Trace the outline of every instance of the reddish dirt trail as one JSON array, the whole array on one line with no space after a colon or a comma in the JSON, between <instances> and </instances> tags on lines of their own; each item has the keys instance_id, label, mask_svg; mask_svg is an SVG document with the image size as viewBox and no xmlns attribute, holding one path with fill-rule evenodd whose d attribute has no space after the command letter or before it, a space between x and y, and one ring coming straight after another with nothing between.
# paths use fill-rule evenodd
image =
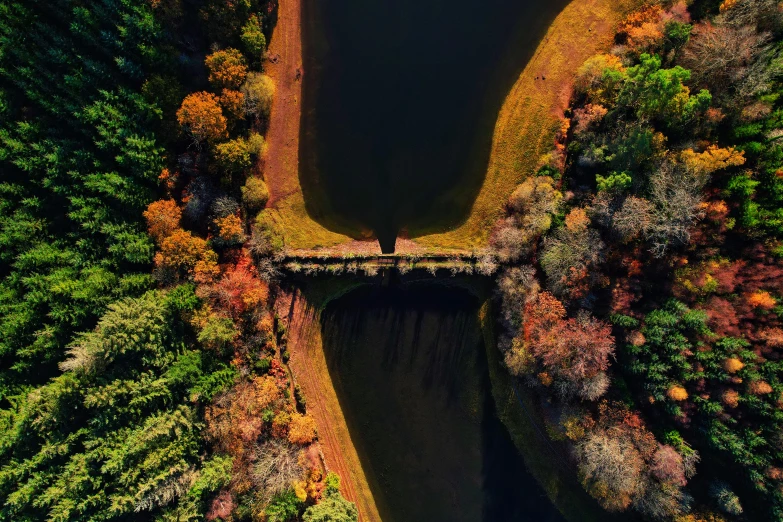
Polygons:
<instances>
[{"instance_id":1,"label":"reddish dirt trail","mask_svg":"<svg viewBox=\"0 0 783 522\"><path fill-rule=\"evenodd\" d=\"M296 381L301 387L307 402L307 411L315 418L318 428L318 435L327 468L341 476L341 492L348 499L356 503L362 522L382 522L348 429L347 424L331 381L322 347L320 320L318 312L308 304L301 293L297 292L278 301L278 315L287 319L289 363Z\"/></svg>"},{"instance_id":2,"label":"reddish dirt trail","mask_svg":"<svg viewBox=\"0 0 783 522\"><path fill-rule=\"evenodd\" d=\"M278 8L278 20L273 32L268 50L268 60L265 65L265 71L275 82L275 92L267 135L268 141L268 152L264 167L264 176L270 192L270 205L299 190L298 173L299 130L300 126L302 82L301 0L280 0Z\"/></svg>"}]
</instances>

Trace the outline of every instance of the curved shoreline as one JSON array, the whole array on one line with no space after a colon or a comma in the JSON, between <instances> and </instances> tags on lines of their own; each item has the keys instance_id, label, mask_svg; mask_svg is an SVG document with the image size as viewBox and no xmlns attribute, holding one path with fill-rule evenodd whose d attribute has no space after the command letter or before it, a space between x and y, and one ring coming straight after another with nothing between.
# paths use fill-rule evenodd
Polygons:
<instances>
[{"instance_id":1,"label":"curved shoreline","mask_svg":"<svg viewBox=\"0 0 783 522\"><path fill-rule=\"evenodd\" d=\"M617 23L633 0L573 0L555 19L532 57L507 96L497 118L487 173L481 189L465 222L451 231L423 236L413 239L416 244L435 251L443 248L475 250L487 245L494 223L503 215L505 202L518 184L535 172L540 157L554 149L555 137L571 97L573 80L578 67L590 56L609 46Z\"/></svg>"}]
</instances>

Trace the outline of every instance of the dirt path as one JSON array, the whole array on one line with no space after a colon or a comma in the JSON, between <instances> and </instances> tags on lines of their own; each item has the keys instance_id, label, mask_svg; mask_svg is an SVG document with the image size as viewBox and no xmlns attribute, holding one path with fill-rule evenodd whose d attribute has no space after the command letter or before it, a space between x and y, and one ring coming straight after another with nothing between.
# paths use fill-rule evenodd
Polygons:
<instances>
[{"instance_id":1,"label":"dirt path","mask_svg":"<svg viewBox=\"0 0 783 522\"><path fill-rule=\"evenodd\" d=\"M278 301L278 315L288 319L288 347L290 355L289 365L293 371L296 381L301 387L307 402L307 411L315 418L318 428L318 435L327 468L341 476L341 492L348 499L356 503L362 522L382 522L356 450L354 446L341 408L329 374L322 345L319 313L308 304L301 293L297 292Z\"/></svg>"},{"instance_id":2,"label":"dirt path","mask_svg":"<svg viewBox=\"0 0 783 522\"><path fill-rule=\"evenodd\" d=\"M298 162L300 107L302 85L301 80L297 78L297 70L302 68L302 55L300 13L300 0L280 0L278 10L278 20L268 48L268 59L265 65L265 71L275 82L275 94L267 137L268 153L264 170L271 197L271 205L298 190Z\"/></svg>"}]
</instances>

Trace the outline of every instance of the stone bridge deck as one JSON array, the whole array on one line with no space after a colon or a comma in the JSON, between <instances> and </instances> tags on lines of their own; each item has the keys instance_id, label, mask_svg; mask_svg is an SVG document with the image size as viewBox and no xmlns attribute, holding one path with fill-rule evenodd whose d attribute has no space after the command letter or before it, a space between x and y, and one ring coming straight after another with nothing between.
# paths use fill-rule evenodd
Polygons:
<instances>
[{"instance_id":1,"label":"stone bridge deck","mask_svg":"<svg viewBox=\"0 0 783 522\"><path fill-rule=\"evenodd\" d=\"M427 270L434 274L439 270L449 270L452 274L463 273L491 273L480 252L454 250L442 252L428 251L386 254L361 251L349 251L295 250L285 253L280 264L286 272L312 274L321 273L342 274L363 273L367 275L374 275L380 271L392 268L404 273L414 270Z\"/></svg>"}]
</instances>

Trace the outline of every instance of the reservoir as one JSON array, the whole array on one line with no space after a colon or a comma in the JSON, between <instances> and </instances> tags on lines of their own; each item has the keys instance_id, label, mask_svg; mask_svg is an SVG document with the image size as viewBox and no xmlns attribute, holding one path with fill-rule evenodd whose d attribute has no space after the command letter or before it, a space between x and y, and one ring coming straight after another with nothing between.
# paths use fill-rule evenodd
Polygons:
<instances>
[{"instance_id":1,"label":"reservoir","mask_svg":"<svg viewBox=\"0 0 783 522\"><path fill-rule=\"evenodd\" d=\"M361 287L328 304L321 318L324 348L331 378L383 522L560 522L564 520L524 464L502 422L497 417L490 387L487 357L478 318L479 302L469 291L436 284Z\"/></svg>"},{"instance_id":2,"label":"reservoir","mask_svg":"<svg viewBox=\"0 0 783 522\"><path fill-rule=\"evenodd\" d=\"M392 252L397 235L414 236L441 231L457 225L466 217L485 177L495 122L504 99L557 14L568 0L328 0L303 0L304 86L300 157L300 178L309 214L329 228L357 237L378 237L384 252Z\"/></svg>"}]
</instances>

